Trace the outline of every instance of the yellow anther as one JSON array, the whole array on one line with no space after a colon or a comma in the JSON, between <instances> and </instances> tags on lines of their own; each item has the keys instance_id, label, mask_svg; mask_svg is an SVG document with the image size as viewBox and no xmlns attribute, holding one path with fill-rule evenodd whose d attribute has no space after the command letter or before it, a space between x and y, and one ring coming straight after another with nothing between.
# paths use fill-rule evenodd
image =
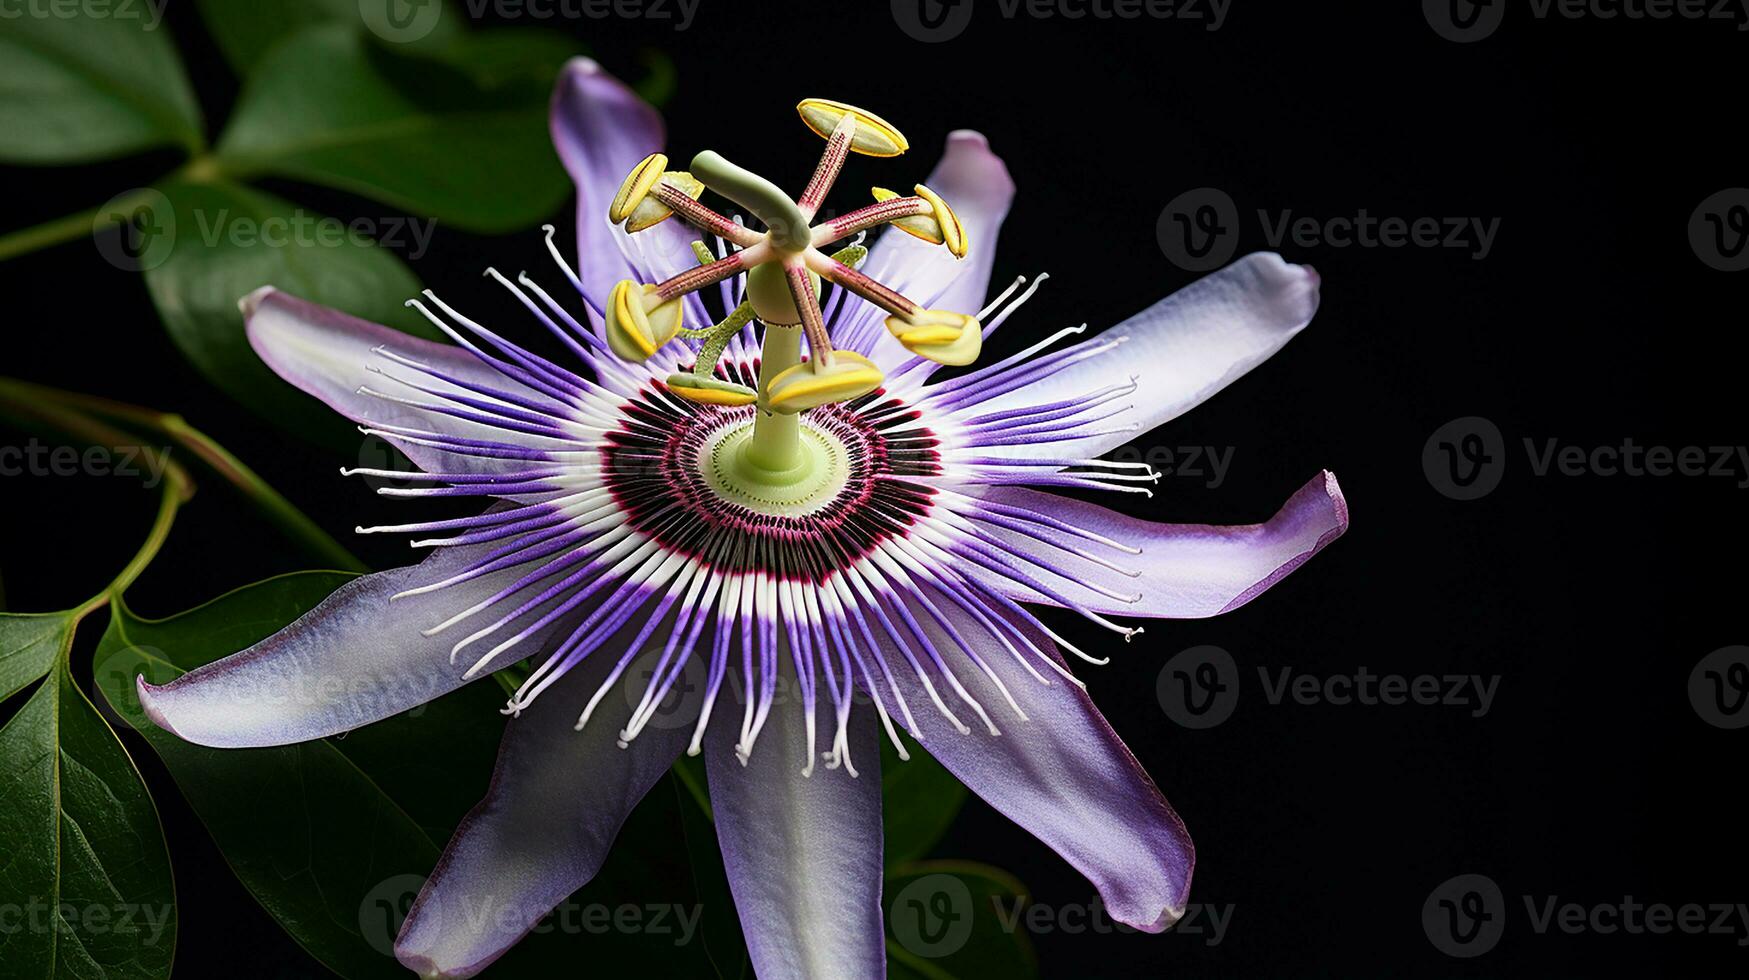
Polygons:
<instances>
[{"instance_id":1,"label":"yellow anther","mask_svg":"<svg viewBox=\"0 0 1749 980\"><path fill-rule=\"evenodd\" d=\"M767 406L774 412L792 414L824 404L843 401L861 396L879 387L884 380L884 373L867 358L849 351L837 350L832 352L833 364L816 372L814 363L798 364L782 372L772 379L766 390Z\"/></svg>"},{"instance_id":2,"label":"yellow anther","mask_svg":"<svg viewBox=\"0 0 1749 980\"><path fill-rule=\"evenodd\" d=\"M918 184L914 188L916 195L929 202L934 209L934 216L942 233L942 239L951 254L958 258L964 258L969 251L969 241L963 225L951 208L942 198L922 184Z\"/></svg>"},{"instance_id":3,"label":"yellow anther","mask_svg":"<svg viewBox=\"0 0 1749 980\"><path fill-rule=\"evenodd\" d=\"M820 99L807 99L798 104L797 109L805 124L821 138L829 138L843 117L848 114L855 119L856 127L850 149L859 154L877 157L890 157L902 154L909 148L908 140L897 129L880 117L861 109L836 101Z\"/></svg>"},{"instance_id":4,"label":"yellow anther","mask_svg":"<svg viewBox=\"0 0 1749 980\"><path fill-rule=\"evenodd\" d=\"M981 352L982 326L974 316L946 311L926 310L911 319L892 315L885 320L886 329L907 349L918 355L944 365L961 366L974 362Z\"/></svg>"},{"instance_id":5,"label":"yellow anther","mask_svg":"<svg viewBox=\"0 0 1749 980\"><path fill-rule=\"evenodd\" d=\"M625 231L635 233L653 226L670 217L673 211L655 197L647 194L634 206L625 225ZM660 176L660 182L680 190L695 200L699 199L705 186L686 171L663 172ZM652 182L651 189L656 185Z\"/></svg>"},{"instance_id":6,"label":"yellow anther","mask_svg":"<svg viewBox=\"0 0 1749 980\"><path fill-rule=\"evenodd\" d=\"M891 221L891 225L913 236L932 244L943 244L944 240L941 226L933 215L915 215ZM895 192L885 188L875 187L870 190L878 203L894 199L900 196Z\"/></svg>"},{"instance_id":7,"label":"yellow anther","mask_svg":"<svg viewBox=\"0 0 1749 980\"><path fill-rule=\"evenodd\" d=\"M617 283L609 297L606 314L607 339L612 350L627 361L640 362L646 360L678 333L681 327L682 306L679 298L658 304L655 298L655 286L647 284L640 286L628 278Z\"/></svg>"},{"instance_id":8,"label":"yellow anther","mask_svg":"<svg viewBox=\"0 0 1749 980\"><path fill-rule=\"evenodd\" d=\"M653 153L638 164L625 179L618 191L610 207L609 216L611 224L619 224L627 219L644 199L664 172L668 159L663 153Z\"/></svg>"},{"instance_id":9,"label":"yellow anther","mask_svg":"<svg viewBox=\"0 0 1749 980\"><path fill-rule=\"evenodd\" d=\"M757 391L745 386L713 378L701 378L693 374L675 373L668 376L667 385L673 393L696 403L720 406L741 406L752 404L757 398Z\"/></svg>"}]
</instances>

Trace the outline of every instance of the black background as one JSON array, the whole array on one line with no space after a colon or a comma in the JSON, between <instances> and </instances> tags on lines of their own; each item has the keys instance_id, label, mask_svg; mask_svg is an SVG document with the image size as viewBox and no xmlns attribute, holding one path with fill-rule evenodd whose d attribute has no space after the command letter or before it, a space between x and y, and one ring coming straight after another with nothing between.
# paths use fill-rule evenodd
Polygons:
<instances>
[{"instance_id":1,"label":"black background","mask_svg":"<svg viewBox=\"0 0 1749 980\"><path fill-rule=\"evenodd\" d=\"M1191 826L1200 856L1193 901L1232 908L1225 939L1056 932L1033 937L1047 976L1580 975L1621 972L1740 973L1746 957L1735 936L1535 935L1521 896L1590 903L1749 901L1739 797L1748 732L1709 727L1691 709L1684 685L1701 656L1744 639L1744 492L1733 479L1533 476L1522 440L1579 445L1734 445L1744 442L1740 344L1745 276L1710 270L1688 246L1688 217L1708 194L1743 184L1741 73L1748 37L1726 22L1536 19L1515 5L1497 35L1467 46L1441 39L1416 4L1297 4L1235 0L1220 31L1202 21L1009 18L985 0L960 38L928 45L905 35L885 3L705 3L688 31L654 20L558 20L614 72L636 77L644 48L666 50L681 72L668 116L671 153L714 147L790 186L805 181L818 147L792 115L796 99L813 94L865 105L904 128L915 150L897 161L854 161L839 194L923 178L949 129L982 129L1020 186L996 259L996 281L1047 270L1053 279L994 344L1003 353L1067 324L1110 325L1195 278L1165 260L1154 231L1162 207L1181 191L1212 185L1239 202L1243 252L1269 247L1254 213L1501 219L1491 254L1439 248L1282 247L1324 274L1323 306L1309 331L1223 394L1136 445L1233 447L1225 484L1169 476L1154 499L1100 500L1149 519L1227 523L1259 521L1322 466L1338 473L1353 512L1348 535L1258 602L1220 620L1160 623L1088 677L1095 698ZM168 344L138 276L111 268L85 240L0 265L6 317L4 373L180 412L233 450L376 567L407 562L404 545L347 531L408 514L335 474L348 460L287 438L206 385ZM119 481L15 478L2 481L5 609L63 609L99 589L133 550L155 502ZM132 740L165 815L184 910L179 976L322 975L248 900L148 752ZM130 599L142 614L163 615L307 561L211 479ZM1256 670L1499 676L1493 710L1477 719L1465 707L1267 704ZM940 851L1012 868L1047 905L1086 905L1093 889L1043 846L974 799ZM154 178L174 161L153 157L69 170L6 169L5 229L50 219ZM1508 923L1499 947L1472 961L1447 958L1423 934L1421 905L1439 882L1470 872L1490 875L1506 894ZM509 312L477 271L541 264L538 233L485 239L442 228L414 269L456 306ZM1154 687L1163 662L1197 643L1231 652L1246 684L1233 718L1211 731L1185 731L1164 715ZM1486 416L1504 432L1508 463L1500 488L1477 502L1448 500L1423 476L1422 451L1433 430L1460 416ZM168 17L211 122L224 119L236 86L189 4L171 3ZM341 217L385 214L381 204L301 188L294 197Z\"/></svg>"}]
</instances>

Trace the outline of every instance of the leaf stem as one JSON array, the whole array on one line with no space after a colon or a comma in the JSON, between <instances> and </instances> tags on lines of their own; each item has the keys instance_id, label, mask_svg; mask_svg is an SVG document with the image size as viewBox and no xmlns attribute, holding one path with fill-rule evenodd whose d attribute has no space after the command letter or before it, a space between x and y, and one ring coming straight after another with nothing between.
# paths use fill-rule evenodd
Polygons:
<instances>
[{"instance_id":1,"label":"leaf stem","mask_svg":"<svg viewBox=\"0 0 1749 980\"><path fill-rule=\"evenodd\" d=\"M146 200L146 193L143 189L121 199L1 236L0 241L0 262L41 249L73 240L92 233L94 223L105 209L125 209Z\"/></svg>"},{"instance_id":2,"label":"leaf stem","mask_svg":"<svg viewBox=\"0 0 1749 980\"><path fill-rule=\"evenodd\" d=\"M162 487L159 508L147 537L132 559L104 589L73 611L72 616L75 623L97 609L120 597L148 566L155 557L167 539L180 506L192 496L193 487L180 467L167 471Z\"/></svg>"},{"instance_id":3,"label":"leaf stem","mask_svg":"<svg viewBox=\"0 0 1749 980\"><path fill-rule=\"evenodd\" d=\"M127 212L139 205L149 203L154 192L150 188L142 187L94 207L0 236L0 262L45 248L68 242L93 232L97 221L105 210ZM197 155L167 176L195 183L207 183L233 174L215 156Z\"/></svg>"},{"instance_id":4,"label":"leaf stem","mask_svg":"<svg viewBox=\"0 0 1749 980\"><path fill-rule=\"evenodd\" d=\"M177 415L114 400L55 389L0 376L0 403L10 404L79 436L102 432L98 442L126 439L127 435L90 420L89 416L105 417L164 434L249 499L287 536L305 546L313 555L343 571L368 572L367 566L227 449ZM81 418L87 423L83 430L71 427Z\"/></svg>"}]
</instances>

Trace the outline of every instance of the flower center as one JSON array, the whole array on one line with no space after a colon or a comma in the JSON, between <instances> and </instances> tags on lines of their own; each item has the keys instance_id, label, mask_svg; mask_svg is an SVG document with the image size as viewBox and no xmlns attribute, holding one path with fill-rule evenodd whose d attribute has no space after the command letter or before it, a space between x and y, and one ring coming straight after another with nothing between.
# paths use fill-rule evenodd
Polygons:
<instances>
[{"instance_id":1,"label":"flower center","mask_svg":"<svg viewBox=\"0 0 1749 980\"><path fill-rule=\"evenodd\" d=\"M847 447L837 436L809 424L800 425L798 462L792 471L776 474L776 480L766 471L748 465L745 453L756 428L752 421L720 429L709 438L698 454L698 466L708 486L727 502L771 517L797 517L815 513L836 499L849 480L851 464Z\"/></svg>"},{"instance_id":2,"label":"flower center","mask_svg":"<svg viewBox=\"0 0 1749 980\"><path fill-rule=\"evenodd\" d=\"M756 430L757 406L700 406L659 386L647 388L623 407L624 426L610 434L602 450L601 480L621 507L629 528L722 573L763 572L779 579L811 581L860 558L932 511L935 492L928 483L941 472L936 439L907 404L877 392L852 401L822 406L798 417L798 474L773 481L745 462ZM730 381L752 380L757 368L745 362L723 366Z\"/></svg>"}]
</instances>

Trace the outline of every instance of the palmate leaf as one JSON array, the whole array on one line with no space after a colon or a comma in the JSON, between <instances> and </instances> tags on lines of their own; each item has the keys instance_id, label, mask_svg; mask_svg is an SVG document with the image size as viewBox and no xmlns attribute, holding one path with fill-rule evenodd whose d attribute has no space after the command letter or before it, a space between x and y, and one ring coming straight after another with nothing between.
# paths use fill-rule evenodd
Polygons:
<instances>
[{"instance_id":1,"label":"palmate leaf","mask_svg":"<svg viewBox=\"0 0 1749 980\"><path fill-rule=\"evenodd\" d=\"M199 113L173 43L150 3L130 5L140 16L91 14L12 17L0 37L0 161L51 165L112 156L168 144L182 145L192 158L183 170L152 187L125 191L96 220L123 227L99 230L99 251L121 268L140 270L174 342L206 378L271 421L335 447L356 451L359 441L344 423L272 376L247 347L236 302L254 288L269 283L316 302L428 337L438 333L404 304L421 286L392 248L418 256L437 220L475 231L511 231L553 213L571 190L547 135L546 107L554 76L576 47L561 35L531 28L468 32L458 7L433 0L413 7L439 16L415 38L397 35L390 17L402 0L209 0L202 9L222 49L249 77L218 151L206 156ZM366 195L418 216L368 215L359 231L249 186L249 179L282 176ZM55 243L90 226L73 218L6 235L7 254ZM322 229L327 240L300 233L279 244L263 241L262 229Z\"/></svg>"},{"instance_id":2,"label":"palmate leaf","mask_svg":"<svg viewBox=\"0 0 1749 980\"><path fill-rule=\"evenodd\" d=\"M110 10L110 16L95 16L92 4L59 5L46 16L14 11L0 31L0 161L33 164L75 163L106 158L164 145L180 145L195 153L202 145L202 118L170 34L158 21L155 5L142 2Z\"/></svg>"},{"instance_id":3,"label":"palmate leaf","mask_svg":"<svg viewBox=\"0 0 1749 980\"><path fill-rule=\"evenodd\" d=\"M62 650L70 644L72 632L76 624L71 611L40 614L22 614L0 613L0 703L49 672Z\"/></svg>"},{"instance_id":4,"label":"palmate leaf","mask_svg":"<svg viewBox=\"0 0 1749 980\"><path fill-rule=\"evenodd\" d=\"M246 75L274 45L308 26L336 23L360 29L365 27L361 0L197 0L202 19L227 60L239 75ZM439 4L437 0L425 0L440 9L438 14L412 43L421 47L438 48L453 42L461 33L464 18L453 4ZM406 0L364 0L381 8L371 13L386 20L391 6Z\"/></svg>"},{"instance_id":5,"label":"palmate leaf","mask_svg":"<svg viewBox=\"0 0 1749 980\"><path fill-rule=\"evenodd\" d=\"M398 921L391 912L410 900L421 876L435 863L439 847L421 825L329 740L256 750L215 750L185 742L147 722L134 693L134 676L162 684L198 665L241 648L273 632L346 580L338 572L284 576L231 594L181 616L158 622L141 620L119 602L95 656L95 671L102 696L120 720L136 728L162 760L241 882L295 941L328 967L346 977L404 980L405 972L389 954Z\"/></svg>"},{"instance_id":6,"label":"palmate leaf","mask_svg":"<svg viewBox=\"0 0 1749 980\"><path fill-rule=\"evenodd\" d=\"M436 338L442 335L403 302L419 294L420 281L393 252L353 237L338 221L255 189L223 181L195 182L173 180L165 183L144 214L116 234L157 236L138 249L150 294L174 342L203 375L261 416L334 447L356 449L360 437L341 417L277 377L249 347L237 301L259 287L270 284L302 298L422 336ZM398 223L383 229L412 235L413 224Z\"/></svg>"},{"instance_id":7,"label":"palmate leaf","mask_svg":"<svg viewBox=\"0 0 1749 980\"><path fill-rule=\"evenodd\" d=\"M168 855L155 807L125 749L73 681L64 655L71 628L55 638L50 676L0 731L0 839L7 843L0 865L0 909L6 910L5 928L0 928L0 961L7 977L55 980L162 980L170 975L176 936L174 892Z\"/></svg>"},{"instance_id":8,"label":"palmate leaf","mask_svg":"<svg viewBox=\"0 0 1749 980\"><path fill-rule=\"evenodd\" d=\"M339 188L476 232L508 232L551 215L571 190L550 143L545 119L551 83L571 46L539 31L465 38L436 58L387 50L344 23L310 27L272 48L253 71L216 151L220 166L233 173L274 175ZM477 70L469 71L474 49L481 53Z\"/></svg>"},{"instance_id":9,"label":"palmate leaf","mask_svg":"<svg viewBox=\"0 0 1749 980\"><path fill-rule=\"evenodd\" d=\"M137 729L159 755L244 886L295 940L323 964L349 980L407 977L390 952L403 917L457 822L485 792L503 729L501 688L490 682L472 684L420 708L335 738L276 748L220 751L186 743L148 723L139 707L133 682L138 674L157 684L247 646L288 624L348 578L340 573L306 572L265 580L168 620L143 620L119 603L95 659L99 689L119 718ZM568 904L563 914L512 949L498 968L507 975L558 976L587 961L606 974L652 969L658 975L696 975L707 970L702 943L674 932L681 907L692 917L698 903L684 863L678 809L659 792L636 810L599 875ZM618 929L612 915L623 907L643 911L662 906L664 929ZM488 895L480 913L492 914Z\"/></svg>"}]
</instances>

